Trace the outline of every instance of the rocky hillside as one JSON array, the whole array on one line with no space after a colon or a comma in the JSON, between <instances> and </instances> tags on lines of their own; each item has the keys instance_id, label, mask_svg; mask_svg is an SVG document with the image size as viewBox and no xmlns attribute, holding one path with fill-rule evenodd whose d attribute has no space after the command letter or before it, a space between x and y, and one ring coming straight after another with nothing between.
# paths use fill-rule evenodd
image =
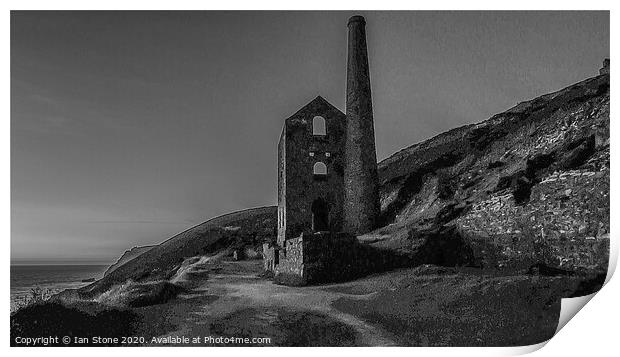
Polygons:
<instances>
[{"instance_id":1,"label":"rocky hillside","mask_svg":"<svg viewBox=\"0 0 620 357\"><path fill-rule=\"evenodd\" d=\"M408 251L418 251L428 243L428 237L452 241L462 254L441 251L433 263L466 264L499 267L523 264L541 263L567 269L591 269L606 270L609 242L609 67L602 74L557 91L520 104L483 122L454 129L400 151L378 164L381 186L382 228L360 238L374 245Z\"/></svg>"}]
</instances>

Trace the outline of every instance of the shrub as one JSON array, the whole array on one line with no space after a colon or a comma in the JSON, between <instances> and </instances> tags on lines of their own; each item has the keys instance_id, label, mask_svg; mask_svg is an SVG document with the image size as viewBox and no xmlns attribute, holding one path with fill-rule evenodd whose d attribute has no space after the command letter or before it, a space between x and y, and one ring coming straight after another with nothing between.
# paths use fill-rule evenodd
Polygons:
<instances>
[{"instance_id":1,"label":"shrub","mask_svg":"<svg viewBox=\"0 0 620 357\"><path fill-rule=\"evenodd\" d=\"M437 194L439 198L446 200L452 199L455 193L454 188L454 184L451 174L446 170L438 170L436 173L438 182L437 185Z\"/></svg>"},{"instance_id":2,"label":"shrub","mask_svg":"<svg viewBox=\"0 0 620 357\"><path fill-rule=\"evenodd\" d=\"M29 306L45 302L49 300L53 295L55 291L48 288L44 289L38 286L31 289L28 295L22 297L13 304L12 308L12 312Z\"/></svg>"},{"instance_id":3,"label":"shrub","mask_svg":"<svg viewBox=\"0 0 620 357\"><path fill-rule=\"evenodd\" d=\"M83 311L75 307L69 307L56 302L44 302L22 308L10 316L10 324L11 345L16 347L16 336L34 338L44 336L69 336L73 342L73 337L88 337L90 342L92 336L105 337L117 337L130 336L134 333L139 320L138 315L130 311L106 308L91 312ZM69 346L75 345L71 342ZM64 342L61 346L65 346Z\"/></svg>"}]
</instances>

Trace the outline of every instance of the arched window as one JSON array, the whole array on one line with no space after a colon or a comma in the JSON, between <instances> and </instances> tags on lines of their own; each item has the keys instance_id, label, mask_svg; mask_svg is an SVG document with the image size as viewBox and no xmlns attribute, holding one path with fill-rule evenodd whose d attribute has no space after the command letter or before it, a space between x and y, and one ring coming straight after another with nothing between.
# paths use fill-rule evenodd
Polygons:
<instances>
[{"instance_id":1,"label":"arched window","mask_svg":"<svg viewBox=\"0 0 620 357\"><path fill-rule=\"evenodd\" d=\"M323 136L326 135L326 125L325 120L323 117L319 116L315 116L313 119L313 135L319 135Z\"/></svg>"},{"instance_id":2,"label":"arched window","mask_svg":"<svg viewBox=\"0 0 620 357\"><path fill-rule=\"evenodd\" d=\"M323 175L323 176L327 175L327 166L322 162L318 162L314 164L313 171L314 175Z\"/></svg>"}]
</instances>

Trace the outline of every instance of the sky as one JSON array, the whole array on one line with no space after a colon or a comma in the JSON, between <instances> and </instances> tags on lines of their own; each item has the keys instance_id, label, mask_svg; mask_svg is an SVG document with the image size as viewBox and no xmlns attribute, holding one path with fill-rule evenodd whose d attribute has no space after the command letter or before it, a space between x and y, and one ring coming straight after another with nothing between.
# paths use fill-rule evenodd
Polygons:
<instances>
[{"instance_id":1,"label":"sky","mask_svg":"<svg viewBox=\"0 0 620 357\"><path fill-rule=\"evenodd\" d=\"M284 120L319 95L345 112L347 18L357 13L366 17L377 154L379 161L406 147L461 125L482 121L519 103L596 75L604 59L609 57L609 12L346 12L11 12L11 257L13 263L110 263L132 246L154 244L214 216L241 209L276 204L277 182L277 144Z\"/></svg>"}]
</instances>

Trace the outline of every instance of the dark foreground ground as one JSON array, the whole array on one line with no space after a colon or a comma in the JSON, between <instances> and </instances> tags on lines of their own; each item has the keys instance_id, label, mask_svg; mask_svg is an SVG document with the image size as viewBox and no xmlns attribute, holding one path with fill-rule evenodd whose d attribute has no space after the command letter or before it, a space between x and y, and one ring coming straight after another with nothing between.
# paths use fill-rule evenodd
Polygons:
<instances>
[{"instance_id":1,"label":"dark foreground ground","mask_svg":"<svg viewBox=\"0 0 620 357\"><path fill-rule=\"evenodd\" d=\"M15 346L15 337L51 335L85 337L88 345L92 345L94 336L113 337L132 336L131 345L178 345L165 337L202 337L199 345L300 346L512 346L536 344L552 337L557 327L561 297L570 296L583 289L583 279L578 277L517 274L510 275L473 268L449 268L425 266L383 273L346 283L306 287L283 287L260 277L261 261L233 262L219 261L202 263L200 273L187 274L176 281L187 289L164 303L138 307L107 307L98 300L65 305L48 303L20 310L11 316L11 344ZM270 342L244 344L239 341L228 343L221 341L204 342L206 337L269 338ZM107 341L111 345L124 344Z\"/></svg>"}]
</instances>

